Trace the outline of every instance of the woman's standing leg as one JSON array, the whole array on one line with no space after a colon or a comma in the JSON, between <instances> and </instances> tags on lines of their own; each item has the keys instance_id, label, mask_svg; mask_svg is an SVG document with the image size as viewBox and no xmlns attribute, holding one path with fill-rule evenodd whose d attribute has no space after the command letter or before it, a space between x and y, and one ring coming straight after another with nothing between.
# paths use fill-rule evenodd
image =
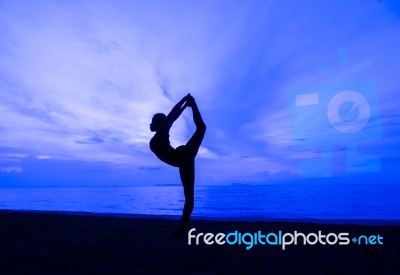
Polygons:
<instances>
[{"instance_id":1,"label":"woman's standing leg","mask_svg":"<svg viewBox=\"0 0 400 275\"><path fill-rule=\"evenodd\" d=\"M184 190L185 202L182 215L180 227L179 229L183 231L186 229L189 223L190 219L194 206L194 184L195 178L194 159L187 159L182 165L179 169L181 179Z\"/></svg>"}]
</instances>

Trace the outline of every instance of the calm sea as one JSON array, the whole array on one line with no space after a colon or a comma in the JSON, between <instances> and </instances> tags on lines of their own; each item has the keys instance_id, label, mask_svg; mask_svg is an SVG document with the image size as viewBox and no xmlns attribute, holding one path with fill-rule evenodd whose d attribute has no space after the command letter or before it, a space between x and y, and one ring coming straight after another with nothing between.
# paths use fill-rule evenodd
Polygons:
<instances>
[{"instance_id":1,"label":"calm sea","mask_svg":"<svg viewBox=\"0 0 400 275\"><path fill-rule=\"evenodd\" d=\"M240 220L297 219L333 219L400 220L400 186L395 184L387 185L373 185L282 185L250 186L196 187L195 196L196 201L193 216L213 218L232 218ZM0 209L62 211L71 211L105 213L121 213L155 215L181 215L184 199L182 187L178 186L152 186L150 187L104 187L94 188L90 187L68 188L0 188Z\"/></svg>"}]
</instances>

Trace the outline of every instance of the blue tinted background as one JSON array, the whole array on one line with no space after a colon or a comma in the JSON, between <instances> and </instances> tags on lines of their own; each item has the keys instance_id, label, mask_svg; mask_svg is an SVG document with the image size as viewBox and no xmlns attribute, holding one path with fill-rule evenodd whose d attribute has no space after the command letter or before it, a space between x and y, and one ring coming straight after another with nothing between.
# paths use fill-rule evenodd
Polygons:
<instances>
[{"instance_id":1,"label":"blue tinted background","mask_svg":"<svg viewBox=\"0 0 400 275\"><path fill-rule=\"evenodd\" d=\"M396 45L400 45L400 3L394 0L302 1L207 1L183 3L179 1L0 1L0 177L1 187L146 186L158 184L180 184L177 170L160 162L149 150L148 143L152 136L149 126L152 115L158 112L167 112L187 91L194 95L208 127L207 133L197 159L197 185L264 184L304 184L304 176L313 177L312 184L397 184L399 156L399 74L400 56ZM326 103L338 92L347 89L350 80L350 88L362 94L370 101L371 117L366 128L354 135L342 137L327 121ZM186 142L195 129L188 110L175 124L171 132L171 145L177 146ZM320 93L321 104L302 113L293 104L293 94L311 88ZM373 81L375 85L359 86L365 78ZM351 101L340 110L351 114ZM357 163L351 170L349 156ZM358 153L373 157L359 159Z\"/></svg>"}]
</instances>

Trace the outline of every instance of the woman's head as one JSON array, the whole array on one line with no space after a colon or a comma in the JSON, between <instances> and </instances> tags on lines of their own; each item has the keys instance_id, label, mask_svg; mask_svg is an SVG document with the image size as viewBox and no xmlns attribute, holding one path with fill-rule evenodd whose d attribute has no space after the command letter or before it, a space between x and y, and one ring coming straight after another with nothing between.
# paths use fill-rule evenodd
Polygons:
<instances>
[{"instance_id":1,"label":"woman's head","mask_svg":"<svg viewBox=\"0 0 400 275\"><path fill-rule=\"evenodd\" d=\"M152 121L150 125L150 130L153 132L157 131L162 125L166 117L166 115L162 113L158 113L153 116Z\"/></svg>"}]
</instances>

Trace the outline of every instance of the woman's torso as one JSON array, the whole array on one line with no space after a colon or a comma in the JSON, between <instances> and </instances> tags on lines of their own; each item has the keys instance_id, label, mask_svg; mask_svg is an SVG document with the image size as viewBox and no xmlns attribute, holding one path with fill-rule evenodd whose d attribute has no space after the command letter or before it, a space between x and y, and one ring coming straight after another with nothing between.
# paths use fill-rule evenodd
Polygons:
<instances>
[{"instance_id":1,"label":"woman's torso","mask_svg":"<svg viewBox=\"0 0 400 275\"><path fill-rule=\"evenodd\" d=\"M159 129L150 141L150 148L152 152L154 152L157 157L164 162L170 165L175 166L180 166L178 165L179 159L176 150L170 145L169 138L169 134L168 130L163 129Z\"/></svg>"}]
</instances>

